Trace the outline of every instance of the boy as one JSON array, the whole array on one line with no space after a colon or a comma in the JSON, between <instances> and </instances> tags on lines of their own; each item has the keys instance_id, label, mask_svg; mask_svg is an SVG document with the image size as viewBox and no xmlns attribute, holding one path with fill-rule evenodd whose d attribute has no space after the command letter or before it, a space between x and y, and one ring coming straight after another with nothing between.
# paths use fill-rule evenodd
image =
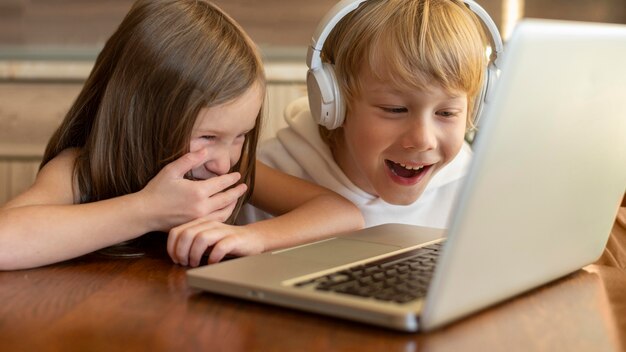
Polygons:
<instances>
[{"instance_id":1,"label":"boy","mask_svg":"<svg viewBox=\"0 0 626 352\"><path fill-rule=\"evenodd\" d=\"M334 27L318 27L323 45L320 56L310 51L309 68L318 60L330 78L318 77L317 71L311 70L307 79L310 106L302 99L293 102L286 110L285 116L288 126L260 148L259 158L270 166L329 188L355 203L363 213L367 227L390 222L445 228L455 199L471 159L471 151L464 139L465 133L472 128L486 69L489 61L485 53L487 44L480 20L463 2L454 0L373 0L364 2L354 10L345 10L349 6L355 7L358 1L342 1L330 12L347 12ZM328 93L317 85L324 85L324 80L336 82L337 97L330 108L326 105ZM250 205L245 211L244 221L255 221L268 216Z\"/></svg>"}]
</instances>

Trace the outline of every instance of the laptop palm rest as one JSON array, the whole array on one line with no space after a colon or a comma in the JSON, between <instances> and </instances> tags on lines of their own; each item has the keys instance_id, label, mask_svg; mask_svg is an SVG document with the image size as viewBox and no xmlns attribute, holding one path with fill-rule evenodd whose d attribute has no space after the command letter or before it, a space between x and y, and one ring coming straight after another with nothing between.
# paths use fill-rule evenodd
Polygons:
<instances>
[{"instance_id":1,"label":"laptop palm rest","mask_svg":"<svg viewBox=\"0 0 626 352\"><path fill-rule=\"evenodd\" d=\"M291 257L300 260L308 261L325 264L332 266L345 264L374 257L400 249L400 246L380 244L353 239L334 238L325 241L276 252L274 252L275 255Z\"/></svg>"},{"instance_id":2,"label":"laptop palm rest","mask_svg":"<svg viewBox=\"0 0 626 352\"><path fill-rule=\"evenodd\" d=\"M443 238L445 231L441 229L423 227L401 224L384 224L356 231L351 234L310 244L272 252L273 255L283 256L302 261L313 262L323 264L328 268L360 261L418 245L434 241Z\"/></svg>"}]
</instances>

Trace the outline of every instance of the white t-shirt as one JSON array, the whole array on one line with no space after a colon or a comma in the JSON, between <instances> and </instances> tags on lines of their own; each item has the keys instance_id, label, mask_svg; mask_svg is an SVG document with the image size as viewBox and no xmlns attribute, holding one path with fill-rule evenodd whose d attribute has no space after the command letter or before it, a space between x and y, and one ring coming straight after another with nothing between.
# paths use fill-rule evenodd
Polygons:
<instances>
[{"instance_id":1,"label":"white t-shirt","mask_svg":"<svg viewBox=\"0 0 626 352\"><path fill-rule=\"evenodd\" d=\"M318 127L311 116L306 97L294 101L285 109L285 118L288 126L278 131L276 137L270 139L261 145L257 154L259 160L271 167L331 189L354 203L362 211L365 221L365 228L385 223L398 223L440 228L446 227L458 191L469 166L472 154L470 147L465 143L456 157L433 177L420 197L411 205L392 205L375 196L365 192L350 181L333 159L330 149L322 140L318 133ZM243 209L238 222L243 224L269 218L270 215L248 204Z\"/></svg>"}]
</instances>

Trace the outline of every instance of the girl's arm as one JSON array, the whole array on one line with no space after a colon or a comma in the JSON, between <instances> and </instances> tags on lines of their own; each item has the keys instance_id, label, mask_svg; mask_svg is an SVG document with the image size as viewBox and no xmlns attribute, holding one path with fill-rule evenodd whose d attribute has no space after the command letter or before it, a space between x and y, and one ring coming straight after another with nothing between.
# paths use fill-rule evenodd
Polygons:
<instances>
[{"instance_id":1,"label":"girl's arm","mask_svg":"<svg viewBox=\"0 0 626 352\"><path fill-rule=\"evenodd\" d=\"M217 193L239 180L239 174L231 174L205 181L192 181L184 179L183 175L204 157L203 153L190 153L167 166L140 192L92 203L76 204L75 187L72 176L77 150L66 150L43 167L39 173L32 187L0 208L0 270L10 270L40 266L72 258L127 240L132 239L151 231L167 231L175 226L201 216L208 216L220 221L229 216L236 200L246 189L245 185L238 186L226 192Z\"/></svg>"},{"instance_id":2,"label":"girl's arm","mask_svg":"<svg viewBox=\"0 0 626 352\"><path fill-rule=\"evenodd\" d=\"M251 203L278 217L242 226L232 226L210 221L199 219L172 229L168 239L168 251L174 262L184 265L198 266L206 250L212 247L209 257L209 263L219 262L226 254L248 255L318 240L338 233L361 228L365 222L357 207L344 198L329 190L273 169L257 161L257 173Z\"/></svg>"}]
</instances>

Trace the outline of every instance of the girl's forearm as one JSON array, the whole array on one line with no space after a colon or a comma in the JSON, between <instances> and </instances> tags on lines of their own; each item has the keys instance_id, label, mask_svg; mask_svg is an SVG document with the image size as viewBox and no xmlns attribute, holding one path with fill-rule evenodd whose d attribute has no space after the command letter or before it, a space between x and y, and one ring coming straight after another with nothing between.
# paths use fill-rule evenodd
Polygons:
<instances>
[{"instance_id":1,"label":"girl's forearm","mask_svg":"<svg viewBox=\"0 0 626 352\"><path fill-rule=\"evenodd\" d=\"M33 205L4 209L0 213L0 270L12 270L40 266L76 257L136 237L153 230L154 225L140 198L133 195L129 195L98 202L76 205Z\"/></svg>"}]
</instances>

